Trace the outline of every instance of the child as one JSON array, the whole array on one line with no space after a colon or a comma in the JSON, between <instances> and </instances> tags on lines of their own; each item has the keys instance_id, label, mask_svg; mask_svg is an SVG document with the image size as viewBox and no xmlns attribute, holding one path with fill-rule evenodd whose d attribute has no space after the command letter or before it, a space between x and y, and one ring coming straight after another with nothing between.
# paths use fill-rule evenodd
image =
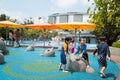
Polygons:
<instances>
[{"instance_id":1,"label":"child","mask_svg":"<svg viewBox=\"0 0 120 80\"><path fill-rule=\"evenodd\" d=\"M63 64L64 66L63 72L69 72L67 71L66 70L66 66L67 62L66 58L68 57L68 46L70 42L70 38L68 36L66 39L65 37L65 42L62 48L60 56L61 62L59 66L59 70L62 70L61 66L62 67Z\"/></svg>"},{"instance_id":2,"label":"child","mask_svg":"<svg viewBox=\"0 0 120 80\"><path fill-rule=\"evenodd\" d=\"M72 40L72 44L70 50L71 54L74 54L75 48L75 44L74 40Z\"/></svg>"},{"instance_id":3,"label":"child","mask_svg":"<svg viewBox=\"0 0 120 80\"><path fill-rule=\"evenodd\" d=\"M0 40L4 41L4 39L0 33Z\"/></svg>"},{"instance_id":4,"label":"child","mask_svg":"<svg viewBox=\"0 0 120 80\"><path fill-rule=\"evenodd\" d=\"M17 45L20 47L20 42L19 42L21 38L20 30L18 28L15 33L15 37Z\"/></svg>"},{"instance_id":5,"label":"child","mask_svg":"<svg viewBox=\"0 0 120 80\"><path fill-rule=\"evenodd\" d=\"M109 47L106 42L106 37L102 36L104 37L100 37L100 44L97 45L97 49L96 49L93 54L94 56L97 51L98 53L98 63L100 67L100 76L103 78L107 76L105 75L104 72L107 66L106 57L108 54L108 58L110 61L110 52Z\"/></svg>"},{"instance_id":6,"label":"child","mask_svg":"<svg viewBox=\"0 0 120 80\"><path fill-rule=\"evenodd\" d=\"M87 44L86 46L85 41L82 37L79 41L80 43L77 47L77 53L80 53L80 58L84 58L86 66L87 66L86 69L89 67L89 62L88 55L86 49L87 51Z\"/></svg>"},{"instance_id":7,"label":"child","mask_svg":"<svg viewBox=\"0 0 120 80\"><path fill-rule=\"evenodd\" d=\"M49 40L48 46L51 46L51 42Z\"/></svg>"},{"instance_id":8,"label":"child","mask_svg":"<svg viewBox=\"0 0 120 80\"><path fill-rule=\"evenodd\" d=\"M12 31L14 30L10 30L9 33L9 45L10 45L14 46L15 36L14 32Z\"/></svg>"},{"instance_id":9,"label":"child","mask_svg":"<svg viewBox=\"0 0 120 80\"><path fill-rule=\"evenodd\" d=\"M60 46L60 43L61 39L59 37L57 41L58 42L58 46Z\"/></svg>"}]
</instances>

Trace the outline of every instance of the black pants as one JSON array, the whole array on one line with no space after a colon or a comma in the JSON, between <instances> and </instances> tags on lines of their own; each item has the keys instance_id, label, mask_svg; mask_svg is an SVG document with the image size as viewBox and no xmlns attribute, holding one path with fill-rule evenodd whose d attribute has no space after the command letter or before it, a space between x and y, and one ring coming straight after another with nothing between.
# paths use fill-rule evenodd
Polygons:
<instances>
[{"instance_id":1,"label":"black pants","mask_svg":"<svg viewBox=\"0 0 120 80\"><path fill-rule=\"evenodd\" d=\"M88 59L88 54L86 54L88 53L84 54L81 56L85 59L84 60L90 61Z\"/></svg>"}]
</instances>

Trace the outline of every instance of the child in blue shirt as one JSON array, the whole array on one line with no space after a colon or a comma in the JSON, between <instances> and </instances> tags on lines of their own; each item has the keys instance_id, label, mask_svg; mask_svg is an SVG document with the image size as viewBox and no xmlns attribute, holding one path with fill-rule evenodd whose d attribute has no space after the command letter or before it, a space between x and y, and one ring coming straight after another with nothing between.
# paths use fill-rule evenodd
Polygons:
<instances>
[{"instance_id":1,"label":"child in blue shirt","mask_svg":"<svg viewBox=\"0 0 120 80\"><path fill-rule=\"evenodd\" d=\"M77 52L75 52L80 54L80 58L84 58L86 66L89 67L89 61L87 51L87 45L85 44L85 40L82 38L79 40L80 44L78 44L77 48Z\"/></svg>"}]
</instances>

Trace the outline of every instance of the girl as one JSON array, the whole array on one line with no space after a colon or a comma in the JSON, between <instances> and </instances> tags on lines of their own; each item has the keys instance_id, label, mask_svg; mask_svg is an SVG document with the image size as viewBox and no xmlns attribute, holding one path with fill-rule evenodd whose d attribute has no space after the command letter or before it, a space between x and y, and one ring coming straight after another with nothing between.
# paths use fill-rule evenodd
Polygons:
<instances>
[{"instance_id":1,"label":"girl","mask_svg":"<svg viewBox=\"0 0 120 80\"><path fill-rule=\"evenodd\" d=\"M74 54L75 50L75 43L73 39L72 42L70 50L70 53L73 54Z\"/></svg>"}]
</instances>

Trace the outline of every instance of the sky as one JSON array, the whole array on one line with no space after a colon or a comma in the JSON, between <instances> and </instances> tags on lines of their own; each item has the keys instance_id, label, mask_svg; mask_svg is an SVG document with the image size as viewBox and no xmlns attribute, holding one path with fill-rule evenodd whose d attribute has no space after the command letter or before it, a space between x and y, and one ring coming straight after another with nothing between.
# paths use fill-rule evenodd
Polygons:
<instances>
[{"instance_id":1,"label":"sky","mask_svg":"<svg viewBox=\"0 0 120 80\"><path fill-rule=\"evenodd\" d=\"M90 0L90 2L87 1L89 0L0 0L0 14L5 14L9 16L14 19L14 18L20 20L18 21L22 21L26 18L28 18L32 17L35 22L38 22L38 17L42 17L42 19L41 20L45 22L47 22L48 16L54 13L60 13L75 12L86 12L89 6L91 6L91 5L93 1L94 0Z\"/></svg>"}]
</instances>

